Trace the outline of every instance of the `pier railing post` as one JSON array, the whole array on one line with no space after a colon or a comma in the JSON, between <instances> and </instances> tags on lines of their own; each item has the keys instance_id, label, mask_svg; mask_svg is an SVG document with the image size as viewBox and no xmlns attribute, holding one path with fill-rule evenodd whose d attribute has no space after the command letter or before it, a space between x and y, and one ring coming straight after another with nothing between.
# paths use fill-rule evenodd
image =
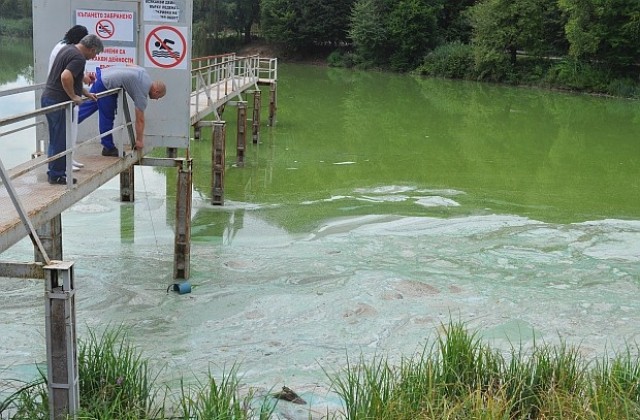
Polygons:
<instances>
[{"instance_id":1,"label":"pier railing post","mask_svg":"<svg viewBox=\"0 0 640 420\"><path fill-rule=\"evenodd\" d=\"M226 121L215 121L213 126L212 137L212 174L211 197L211 203L214 205L220 205L224 204L224 184L226 137Z\"/></svg>"},{"instance_id":2,"label":"pier railing post","mask_svg":"<svg viewBox=\"0 0 640 420\"><path fill-rule=\"evenodd\" d=\"M261 91L258 89L254 91L253 115L252 118L252 135L253 143L256 144L259 142L260 128L260 121L261 99Z\"/></svg>"},{"instance_id":3,"label":"pier railing post","mask_svg":"<svg viewBox=\"0 0 640 420\"><path fill-rule=\"evenodd\" d=\"M270 85L269 109L268 126L274 126L276 121L277 101L277 82L273 81Z\"/></svg>"},{"instance_id":4,"label":"pier railing post","mask_svg":"<svg viewBox=\"0 0 640 420\"><path fill-rule=\"evenodd\" d=\"M122 202L132 202L135 200L134 175L134 165L131 165L125 170L120 173L120 197Z\"/></svg>"},{"instance_id":5,"label":"pier railing post","mask_svg":"<svg viewBox=\"0 0 640 420\"><path fill-rule=\"evenodd\" d=\"M246 143L247 119L247 103L244 101L239 101L238 104L237 126L237 166L244 166L245 159Z\"/></svg>"},{"instance_id":6,"label":"pier railing post","mask_svg":"<svg viewBox=\"0 0 640 420\"><path fill-rule=\"evenodd\" d=\"M79 408L79 386L77 350L75 296L73 262L55 261L44 267L45 277L46 335L48 387L50 419L55 420L74 418Z\"/></svg>"},{"instance_id":7,"label":"pier railing post","mask_svg":"<svg viewBox=\"0 0 640 420\"><path fill-rule=\"evenodd\" d=\"M62 226L61 215L59 214L37 228L36 232L47 255L52 260L63 260L62 230ZM47 262L45 258L36 246L34 246L34 261L39 262Z\"/></svg>"},{"instance_id":8,"label":"pier railing post","mask_svg":"<svg viewBox=\"0 0 640 420\"><path fill-rule=\"evenodd\" d=\"M176 203L176 215L174 253L174 279L188 279L190 275L190 253L191 231L191 212L192 190L192 159L179 159Z\"/></svg>"}]
</instances>

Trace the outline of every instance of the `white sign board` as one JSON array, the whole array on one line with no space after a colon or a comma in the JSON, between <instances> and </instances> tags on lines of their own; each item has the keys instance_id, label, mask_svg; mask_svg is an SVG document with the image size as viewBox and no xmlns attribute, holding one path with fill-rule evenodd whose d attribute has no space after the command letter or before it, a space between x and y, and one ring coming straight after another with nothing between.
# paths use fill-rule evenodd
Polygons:
<instances>
[{"instance_id":1,"label":"white sign board","mask_svg":"<svg viewBox=\"0 0 640 420\"><path fill-rule=\"evenodd\" d=\"M76 24L85 26L89 31L89 33L93 33L97 35L104 41L134 41L134 13L125 11L95 10L76 10Z\"/></svg>"},{"instance_id":2,"label":"white sign board","mask_svg":"<svg viewBox=\"0 0 640 420\"><path fill-rule=\"evenodd\" d=\"M88 60L85 67L87 71L95 71L96 66L97 67L103 68L111 66L122 66L130 64L135 64L136 62L137 49L133 47L111 47L105 46L104 51L97 56L92 60Z\"/></svg>"},{"instance_id":3,"label":"white sign board","mask_svg":"<svg viewBox=\"0 0 640 420\"><path fill-rule=\"evenodd\" d=\"M147 21L174 22L178 22L180 17L180 9L174 0L144 0L144 20Z\"/></svg>"},{"instance_id":4,"label":"white sign board","mask_svg":"<svg viewBox=\"0 0 640 420\"><path fill-rule=\"evenodd\" d=\"M191 76L191 50L192 0L33 0L34 61L35 83L46 82L49 55L54 46L74 24L85 25L89 32L98 35L102 40L105 48L103 53L87 63L86 70L93 71L98 67L132 64L144 66L153 80L162 80L167 86L167 95L160 100L150 101L145 113L145 143L159 147L188 148L189 144ZM79 127L80 136L85 139L98 134L98 115L86 119ZM47 138L46 127L38 132L38 138ZM126 131L113 133L115 138L126 138ZM116 114L116 123L122 122L123 111ZM39 93L36 93L36 105L40 103ZM130 100L131 110L135 107Z\"/></svg>"}]
</instances>

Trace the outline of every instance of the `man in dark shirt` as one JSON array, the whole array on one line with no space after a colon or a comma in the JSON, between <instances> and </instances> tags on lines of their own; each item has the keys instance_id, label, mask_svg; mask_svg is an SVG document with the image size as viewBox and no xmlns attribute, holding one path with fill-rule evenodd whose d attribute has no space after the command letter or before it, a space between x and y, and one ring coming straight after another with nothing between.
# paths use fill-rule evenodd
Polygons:
<instances>
[{"instance_id":1,"label":"man in dark shirt","mask_svg":"<svg viewBox=\"0 0 640 420\"><path fill-rule=\"evenodd\" d=\"M83 80L86 61L95 58L103 49L102 41L95 35L90 34L84 37L78 44L66 46L60 50L53 63L41 99L41 107L46 107L71 100L76 106L81 104L83 99L81 95L85 95L95 101L97 98L95 94L89 92L83 85ZM62 152L66 149L66 121L64 108L46 113L49 130L49 138L48 157L53 156ZM66 155L49 163L48 172L48 182L52 184L66 184Z\"/></svg>"}]
</instances>

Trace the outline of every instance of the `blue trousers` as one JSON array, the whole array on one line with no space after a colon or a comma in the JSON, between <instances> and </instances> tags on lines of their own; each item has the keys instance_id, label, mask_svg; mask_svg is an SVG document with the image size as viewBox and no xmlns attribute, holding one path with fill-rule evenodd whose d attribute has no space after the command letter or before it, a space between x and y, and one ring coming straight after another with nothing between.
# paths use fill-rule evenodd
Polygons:
<instances>
[{"instance_id":1,"label":"blue trousers","mask_svg":"<svg viewBox=\"0 0 640 420\"><path fill-rule=\"evenodd\" d=\"M66 124L65 109L54 111L46 114L46 118L48 123L49 136L48 157L52 156L62 152L66 149ZM66 155L48 163L48 178L51 179L61 176L66 176ZM59 102L43 96L41 99L41 106L44 108L59 103Z\"/></svg>"},{"instance_id":2,"label":"blue trousers","mask_svg":"<svg viewBox=\"0 0 640 420\"><path fill-rule=\"evenodd\" d=\"M94 101L87 101L80 105L78 122L80 123L96 111L99 111L99 130L101 134L109 131L113 129L115 117L117 109L117 103L118 95L109 95ZM97 69L96 76L96 80L90 89L90 92L98 94L107 90L102 82L100 69ZM101 143L104 148L108 149L112 149L116 147L114 143L112 134L101 137Z\"/></svg>"}]
</instances>

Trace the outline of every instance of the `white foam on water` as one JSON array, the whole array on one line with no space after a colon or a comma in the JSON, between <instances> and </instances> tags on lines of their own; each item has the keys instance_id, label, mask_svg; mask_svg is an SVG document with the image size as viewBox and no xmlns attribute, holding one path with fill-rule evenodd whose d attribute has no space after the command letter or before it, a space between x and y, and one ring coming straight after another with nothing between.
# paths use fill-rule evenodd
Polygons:
<instances>
[{"instance_id":1,"label":"white foam on water","mask_svg":"<svg viewBox=\"0 0 640 420\"><path fill-rule=\"evenodd\" d=\"M175 382L181 375L188 380L211 370L214 375L235 362L239 363L243 383L264 392L286 385L316 401L312 409L337 403L327 391L328 381L324 371L335 372L345 365L346 360L386 353L393 363L420 350L450 319L462 321L503 352L521 339L526 347L534 340L556 343L561 340L581 346L583 355L595 356L637 338L640 321L640 268L637 257L640 244L640 223L614 220L565 225L551 224L516 216L487 215L446 218L372 215L334 219L304 234L294 235L248 211L244 213L242 226L219 242L193 242L191 248L191 294L181 295L165 290L172 281L172 228L155 224L162 246L142 237L144 212L135 219L136 231L132 242L124 242L120 232L100 228L100 241L83 237L86 224L101 220L100 213L77 213L83 222L67 223L65 256L76 261L78 333L83 337L87 329L122 324L131 327L131 338L156 369L164 366L160 379ZM4 317L0 321L0 336L11 338L0 342L1 368L23 366L44 360L44 325L41 282L8 281L4 287L12 292L0 296ZM85 205L99 205L99 196ZM154 219L167 216L151 212Z\"/></svg>"}]
</instances>

